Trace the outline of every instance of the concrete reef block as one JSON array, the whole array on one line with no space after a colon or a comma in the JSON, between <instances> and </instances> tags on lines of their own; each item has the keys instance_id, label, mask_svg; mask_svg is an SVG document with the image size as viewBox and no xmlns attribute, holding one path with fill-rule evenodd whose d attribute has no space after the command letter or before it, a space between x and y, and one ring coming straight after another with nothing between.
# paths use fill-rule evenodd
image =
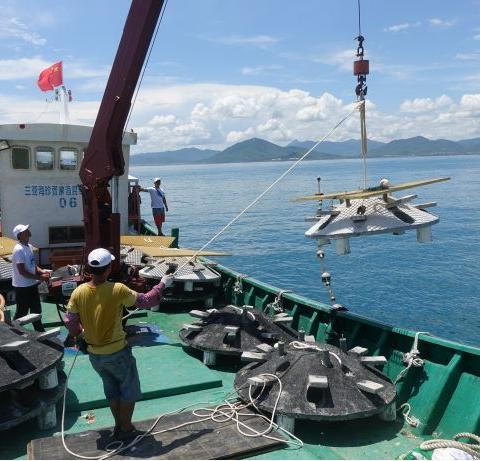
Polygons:
<instances>
[{"instance_id":1,"label":"concrete reef block","mask_svg":"<svg viewBox=\"0 0 480 461\"><path fill-rule=\"evenodd\" d=\"M20 349L23 346L30 342L27 340L17 340L19 341L14 341L0 345L0 351L3 352L16 351Z\"/></svg>"},{"instance_id":2,"label":"concrete reef block","mask_svg":"<svg viewBox=\"0 0 480 461\"><path fill-rule=\"evenodd\" d=\"M289 323L293 321L293 317L289 316L285 316L287 317L275 318L274 316L273 321L273 322L277 324L282 323Z\"/></svg>"},{"instance_id":3,"label":"concrete reef block","mask_svg":"<svg viewBox=\"0 0 480 461\"><path fill-rule=\"evenodd\" d=\"M367 356L365 357L360 357L360 361L364 364L373 365L382 365L386 363L387 359L383 356Z\"/></svg>"},{"instance_id":4,"label":"concrete reef block","mask_svg":"<svg viewBox=\"0 0 480 461\"><path fill-rule=\"evenodd\" d=\"M363 356L367 354L368 353L368 349L365 348L360 346L356 346L349 350L348 349L348 354L350 354L356 356Z\"/></svg>"},{"instance_id":5,"label":"concrete reef block","mask_svg":"<svg viewBox=\"0 0 480 461\"><path fill-rule=\"evenodd\" d=\"M269 376L259 375L258 376L254 376L247 379L248 383L253 386L257 386L261 387L265 386L270 386L277 381L276 380L273 376Z\"/></svg>"},{"instance_id":6,"label":"concrete reef block","mask_svg":"<svg viewBox=\"0 0 480 461\"><path fill-rule=\"evenodd\" d=\"M189 315L196 318L203 319L209 317L210 314L208 312L197 310L193 310L189 312Z\"/></svg>"},{"instance_id":7,"label":"concrete reef block","mask_svg":"<svg viewBox=\"0 0 480 461\"><path fill-rule=\"evenodd\" d=\"M367 380L362 380L364 381L358 381L356 384L359 389L368 393L374 394L378 394L384 387L382 384Z\"/></svg>"},{"instance_id":8,"label":"concrete reef block","mask_svg":"<svg viewBox=\"0 0 480 461\"><path fill-rule=\"evenodd\" d=\"M22 317L15 320L16 323L20 325L23 325L35 322L41 320L42 317L41 314L29 314L27 315Z\"/></svg>"},{"instance_id":9,"label":"concrete reef block","mask_svg":"<svg viewBox=\"0 0 480 461\"><path fill-rule=\"evenodd\" d=\"M326 376L314 375L309 375L308 378L308 387L320 389L324 389L329 387L328 381L328 377Z\"/></svg>"},{"instance_id":10,"label":"concrete reef block","mask_svg":"<svg viewBox=\"0 0 480 461\"><path fill-rule=\"evenodd\" d=\"M241 360L247 362L263 362L267 359L266 358L265 354L261 353L249 352L243 352L241 356Z\"/></svg>"},{"instance_id":11,"label":"concrete reef block","mask_svg":"<svg viewBox=\"0 0 480 461\"><path fill-rule=\"evenodd\" d=\"M200 325L188 324L184 324L183 327L183 329L186 329L192 331L200 331L204 328Z\"/></svg>"},{"instance_id":12,"label":"concrete reef block","mask_svg":"<svg viewBox=\"0 0 480 461\"><path fill-rule=\"evenodd\" d=\"M60 327L57 327L44 332L43 332L38 335L36 339L40 341L47 339L50 339L55 337L60 333L61 329Z\"/></svg>"},{"instance_id":13,"label":"concrete reef block","mask_svg":"<svg viewBox=\"0 0 480 461\"><path fill-rule=\"evenodd\" d=\"M256 346L256 347L260 352L265 353L271 352L274 348L271 346L265 343L263 343Z\"/></svg>"}]
</instances>

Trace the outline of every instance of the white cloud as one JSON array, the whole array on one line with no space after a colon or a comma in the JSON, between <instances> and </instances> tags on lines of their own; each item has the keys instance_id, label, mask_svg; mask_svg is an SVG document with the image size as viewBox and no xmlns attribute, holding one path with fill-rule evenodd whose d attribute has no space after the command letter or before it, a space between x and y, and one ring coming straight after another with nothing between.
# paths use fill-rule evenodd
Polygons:
<instances>
[{"instance_id":1,"label":"white cloud","mask_svg":"<svg viewBox=\"0 0 480 461\"><path fill-rule=\"evenodd\" d=\"M345 101L330 93L315 95L299 89L283 90L274 87L209 84L205 83L167 86L150 84L141 90L127 129L134 128L138 133L139 144L133 148L133 152L172 150L191 146L222 149L236 142L254 137L259 137L282 145L294 139L319 140L355 107L351 100ZM383 141L420 135L432 138L462 139L480 136L480 94L473 92L455 100L446 94L433 98L418 98L404 101L398 110L387 113L381 111L371 100L367 100L367 127L370 138ZM58 122L60 106L55 102L45 103L43 94L34 100L29 100L24 97L0 95L0 115L3 123L38 122ZM96 118L99 101L74 101L70 107L71 120L83 124L92 124ZM343 140L359 137L359 127L358 114L354 114L330 136L329 140Z\"/></svg>"},{"instance_id":2,"label":"white cloud","mask_svg":"<svg viewBox=\"0 0 480 461\"><path fill-rule=\"evenodd\" d=\"M274 71L282 69L282 66L276 65L260 65L262 66L250 67L243 67L241 70L242 75L252 76L268 74L272 73L272 71Z\"/></svg>"},{"instance_id":3,"label":"white cloud","mask_svg":"<svg viewBox=\"0 0 480 461\"><path fill-rule=\"evenodd\" d=\"M430 18L428 20L431 26L436 27L448 28L453 26L454 25L456 21L452 19L453 20L445 20L438 18Z\"/></svg>"},{"instance_id":4,"label":"white cloud","mask_svg":"<svg viewBox=\"0 0 480 461\"><path fill-rule=\"evenodd\" d=\"M251 45L263 47L267 46L272 45L280 41L280 39L272 36L267 35L245 36L235 35L224 37L218 37L210 40L220 43L228 45Z\"/></svg>"},{"instance_id":5,"label":"white cloud","mask_svg":"<svg viewBox=\"0 0 480 461\"><path fill-rule=\"evenodd\" d=\"M467 61L472 60L479 60L480 58L480 53L476 52L471 52L473 53L457 53L455 57L456 59L461 60Z\"/></svg>"},{"instance_id":6,"label":"white cloud","mask_svg":"<svg viewBox=\"0 0 480 461\"><path fill-rule=\"evenodd\" d=\"M439 96L435 99L427 98L416 98L412 100L406 100L401 104L400 109L403 112L407 112L416 113L432 111L444 108L448 106L452 105L453 101L446 95Z\"/></svg>"},{"instance_id":7,"label":"white cloud","mask_svg":"<svg viewBox=\"0 0 480 461\"><path fill-rule=\"evenodd\" d=\"M414 23L406 23L398 24L387 27L382 30L385 32L398 32L406 30L415 27L419 27L422 23L418 21Z\"/></svg>"},{"instance_id":8,"label":"white cloud","mask_svg":"<svg viewBox=\"0 0 480 461\"><path fill-rule=\"evenodd\" d=\"M16 39L27 43L31 45L42 46L46 44L47 40L36 33L28 30L28 26L15 17L7 18L3 17L2 21L0 21L0 38L9 40Z\"/></svg>"},{"instance_id":9,"label":"white cloud","mask_svg":"<svg viewBox=\"0 0 480 461\"><path fill-rule=\"evenodd\" d=\"M475 34L473 37L474 40L480 40L480 34Z\"/></svg>"}]
</instances>

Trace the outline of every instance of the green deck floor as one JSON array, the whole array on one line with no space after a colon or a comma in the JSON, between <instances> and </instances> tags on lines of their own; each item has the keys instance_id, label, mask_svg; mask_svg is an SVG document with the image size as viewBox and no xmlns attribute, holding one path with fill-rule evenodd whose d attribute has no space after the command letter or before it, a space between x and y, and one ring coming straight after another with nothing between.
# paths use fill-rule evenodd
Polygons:
<instances>
[{"instance_id":1,"label":"green deck floor","mask_svg":"<svg viewBox=\"0 0 480 461\"><path fill-rule=\"evenodd\" d=\"M145 317L128 320L131 325L141 321L157 324L171 343L145 347L137 346L133 348L137 361L143 393L143 400L137 403L133 420L143 420L196 403L212 404L219 403L232 391L235 372L238 367L223 360L213 369L203 365L198 355L185 350L178 341L178 331L184 323L192 321L187 312L149 313ZM367 419L347 422L327 423L304 421L297 423L297 435L306 443L302 449L284 449L255 456L254 459L393 459L419 445L422 440L413 436L402 420L392 423L385 423L373 417ZM112 417L104 399L101 382L85 356L78 359L69 384L69 396L65 428L68 434L112 426ZM31 439L58 434L59 428L52 431L38 431L35 420L1 433L0 459L26 459L26 445ZM44 318L50 326L57 321L56 309L51 305L44 305ZM69 368L73 355L65 355L65 370ZM93 414L93 422L89 423L86 418L87 413Z\"/></svg>"}]
</instances>

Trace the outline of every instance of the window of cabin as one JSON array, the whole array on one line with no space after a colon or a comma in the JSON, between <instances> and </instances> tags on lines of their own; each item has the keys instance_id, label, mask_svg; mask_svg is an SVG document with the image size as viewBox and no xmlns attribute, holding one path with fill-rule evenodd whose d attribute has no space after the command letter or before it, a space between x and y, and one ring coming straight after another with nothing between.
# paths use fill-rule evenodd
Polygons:
<instances>
[{"instance_id":1,"label":"window of cabin","mask_svg":"<svg viewBox=\"0 0 480 461\"><path fill-rule=\"evenodd\" d=\"M30 169L30 151L28 147L23 147L17 146L12 148L12 169Z\"/></svg>"},{"instance_id":2,"label":"window of cabin","mask_svg":"<svg viewBox=\"0 0 480 461\"><path fill-rule=\"evenodd\" d=\"M59 244L78 243L82 243L85 239L83 226L57 226L53 227L49 227L49 244Z\"/></svg>"},{"instance_id":3,"label":"window of cabin","mask_svg":"<svg viewBox=\"0 0 480 461\"><path fill-rule=\"evenodd\" d=\"M75 170L77 166L78 160L78 152L74 149L62 148L59 153L59 168L62 170Z\"/></svg>"},{"instance_id":4,"label":"window of cabin","mask_svg":"<svg viewBox=\"0 0 480 461\"><path fill-rule=\"evenodd\" d=\"M37 147L35 153L36 162L36 166L37 170L52 170L54 167L54 152L52 148L46 147Z\"/></svg>"}]
</instances>

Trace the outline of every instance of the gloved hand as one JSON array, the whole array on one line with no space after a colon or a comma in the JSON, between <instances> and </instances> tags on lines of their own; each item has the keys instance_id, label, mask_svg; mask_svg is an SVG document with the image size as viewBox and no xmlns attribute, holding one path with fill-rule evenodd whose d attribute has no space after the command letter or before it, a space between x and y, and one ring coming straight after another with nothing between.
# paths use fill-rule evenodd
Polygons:
<instances>
[{"instance_id":1,"label":"gloved hand","mask_svg":"<svg viewBox=\"0 0 480 461\"><path fill-rule=\"evenodd\" d=\"M172 274L167 274L169 275L164 275L161 280L161 284L162 282L165 286L165 288L171 287L170 286L173 284L174 280L174 275Z\"/></svg>"}]
</instances>

